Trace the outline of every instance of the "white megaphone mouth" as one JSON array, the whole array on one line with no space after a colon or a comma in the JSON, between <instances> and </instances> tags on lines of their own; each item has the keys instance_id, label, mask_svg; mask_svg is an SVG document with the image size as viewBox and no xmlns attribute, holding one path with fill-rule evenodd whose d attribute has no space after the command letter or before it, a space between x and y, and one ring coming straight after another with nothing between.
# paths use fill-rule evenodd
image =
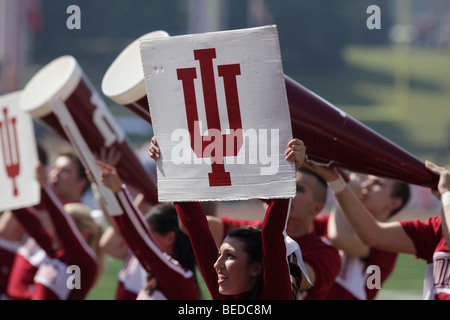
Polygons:
<instances>
[{"instance_id":1,"label":"white megaphone mouth","mask_svg":"<svg viewBox=\"0 0 450 320\"><path fill-rule=\"evenodd\" d=\"M35 117L40 118L52 113L52 108L49 102L56 97L62 100L66 100L77 87L83 75L83 73L75 58L69 55L65 55L53 60L32 77L25 87L20 102L20 108Z\"/></svg>"},{"instance_id":2,"label":"white megaphone mouth","mask_svg":"<svg viewBox=\"0 0 450 320\"><path fill-rule=\"evenodd\" d=\"M105 95L117 103L123 105L128 105L146 96L145 79L141 60L139 42L142 39L170 37L168 33L162 30L158 30L145 34L134 41L123 50L110 66L104 76L102 83L102 90Z\"/></svg>"}]
</instances>

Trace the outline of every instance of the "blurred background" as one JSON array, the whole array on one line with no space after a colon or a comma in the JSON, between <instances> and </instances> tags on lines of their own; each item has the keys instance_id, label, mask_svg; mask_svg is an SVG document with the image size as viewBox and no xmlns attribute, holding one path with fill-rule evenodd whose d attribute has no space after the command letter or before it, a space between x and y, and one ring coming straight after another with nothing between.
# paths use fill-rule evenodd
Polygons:
<instances>
[{"instance_id":1,"label":"blurred background","mask_svg":"<svg viewBox=\"0 0 450 320\"><path fill-rule=\"evenodd\" d=\"M342 0L338 1L316 0L249 0L245 1L217 0L131 0L127 1L113 0L0 0L0 95L22 89L33 75L51 61L63 55L73 55L101 95L101 80L112 62L125 47L143 34L156 30L164 30L172 36L193 33L245 28L276 23L278 28L284 73L422 160L431 160L442 165L450 165L450 2L446 0ZM405 256L383 290L381 298L420 298L425 263ZM137 149L145 156L151 134L151 127L128 110L103 96L106 103ZM398 218L423 218L438 214L439 204L429 191L414 186L412 199L406 213ZM66 11L71 4L80 7L80 29L69 29L66 24L71 14ZM366 13L370 4L380 7L380 29L369 29L366 23L373 13ZM52 139L52 134L36 122L36 134L40 140Z\"/></svg>"}]
</instances>

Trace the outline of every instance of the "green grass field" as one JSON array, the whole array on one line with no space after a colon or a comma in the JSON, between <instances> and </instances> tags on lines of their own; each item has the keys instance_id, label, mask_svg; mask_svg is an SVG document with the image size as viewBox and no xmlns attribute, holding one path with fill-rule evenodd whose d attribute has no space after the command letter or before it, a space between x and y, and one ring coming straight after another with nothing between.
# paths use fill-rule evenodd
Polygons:
<instances>
[{"instance_id":1,"label":"green grass field","mask_svg":"<svg viewBox=\"0 0 450 320\"><path fill-rule=\"evenodd\" d=\"M384 284L377 297L378 300L422 300L422 292L426 266L426 262L422 260L417 259L412 255L404 254L400 254L397 261L394 271Z\"/></svg>"},{"instance_id":2,"label":"green grass field","mask_svg":"<svg viewBox=\"0 0 450 320\"><path fill-rule=\"evenodd\" d=\"M422 288L426 265L424 261L415 259L412 255L400 254L394 271L385 283L377 298L380 300L422 300ZM122 262L116 259L108 259L106 270L100 282L90 293L86 300L113 300L117 287L118 272L122 266ZM210 299L210 296L203 281L199 275L199 283L202 289L203 299Z\"/></svg>"},{"instance_id":3,"label":"green grass field","mask_svg":"<svg viewBox=\"0 0 450 320\"><path fill-rule=\"evenodd\" d=\"M105 271L102 278L95 288L88 294L87 300L113 300L117 289L118 279L118 273L124 262L114 258L108 258L106 264ZM210 296L205 284L198 270L197 275L198 282L201 287L202 299L206 300L210 300Z\"/></svg>"}]
</instances>

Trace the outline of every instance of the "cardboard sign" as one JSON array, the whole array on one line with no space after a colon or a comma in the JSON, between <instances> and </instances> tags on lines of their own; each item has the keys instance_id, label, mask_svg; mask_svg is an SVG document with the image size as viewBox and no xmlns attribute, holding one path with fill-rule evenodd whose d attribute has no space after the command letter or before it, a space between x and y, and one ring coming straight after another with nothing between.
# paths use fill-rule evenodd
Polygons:
<instances>
[{"instance_id":1,"label":"cardboard sign","mask_svg":"<svg viewBox=\"0 0 450 320\"><path fill-rule=\"evenodd\" d=\"M8 210L31 206L40 202L40 187L38 182L35 177L35 169L38 159L36 143L33 124L31 116L26 113L19 108L19 100L21 95L21 91L17 91L0 97L0 211Z\"/></svg>"},{"instance_id":2,"label":"cardboard sign","mask_svg":"<svg viewBox=\"0 0 450 320\"><path fill-rule=\"evenodd\" d=\"M161 149L161 159L158 163L158 191L159 201L243 200L255 198L286 198L295 196L295 165L286 161L284 153L292 136L292 132L277 30L274 25L255 28L140 40L141 53L150 112L155 136Z\"/></svg>"}]
</instances>

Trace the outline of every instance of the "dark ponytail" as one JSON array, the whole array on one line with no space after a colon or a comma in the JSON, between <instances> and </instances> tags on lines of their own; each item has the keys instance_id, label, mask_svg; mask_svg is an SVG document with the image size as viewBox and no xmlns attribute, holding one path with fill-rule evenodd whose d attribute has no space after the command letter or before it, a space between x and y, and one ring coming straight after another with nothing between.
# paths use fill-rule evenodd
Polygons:
<instances>
[{"instance_id":1,"label":"dark ponytail","mask_svg":"<svg viewBox=\"0 0 450 320\"><path fill-rule=\"evenodd\" d=\"M176 239L172 258L178 261L182 267L193 272L196 278L196 261L189 237L184 233L183 233L179 227L177 212L172 204L167 203L165 204L161 204L154 207L145 215L145 219L154 231L162 235L166 235L169 231L174 231L176 235Z\"/></svg>"}]
</instances>

